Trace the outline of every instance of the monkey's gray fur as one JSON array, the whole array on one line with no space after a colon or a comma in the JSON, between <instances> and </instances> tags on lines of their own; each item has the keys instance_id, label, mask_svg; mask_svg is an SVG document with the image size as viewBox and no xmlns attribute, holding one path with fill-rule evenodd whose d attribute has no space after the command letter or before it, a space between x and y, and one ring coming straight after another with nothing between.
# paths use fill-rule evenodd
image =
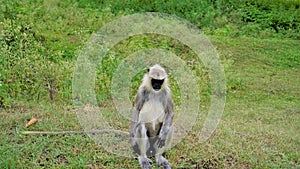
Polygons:
<instances>
[{"instance_id":1,"label":"monkey's gray fur","mask_svg":"<svg viewBox=\"0 0 300 169\"><path fill-rule=\"evenodd\" d=\"M173 133L173 128L172 121L174 114L173 103L171 91L168 86L168 79L166 71L160 65L156 64L148 69L148 72L144 76L143 81L136 95L135 99L135 103L133 107L133 118L130 132L131 144L134 150L138 155L138 160L140 165L142 169L150 169L152 162L148 157L156 155L155 156L157 166L162 166L166 169L171 169L172 167L168 160L163 157L162 153L170 146Z\"/></svg>"}]
</instances>

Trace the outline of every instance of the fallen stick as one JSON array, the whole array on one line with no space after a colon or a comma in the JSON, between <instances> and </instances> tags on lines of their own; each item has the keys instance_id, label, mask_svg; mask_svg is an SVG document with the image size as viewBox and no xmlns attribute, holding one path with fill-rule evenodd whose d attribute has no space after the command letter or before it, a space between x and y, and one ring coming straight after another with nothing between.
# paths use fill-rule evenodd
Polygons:
<instances>
[{"instance_id":1,"label":"fallen stick","mask_svg":"<svg viewBox=\"0 0 300 169\"><path fill-rule=\"evenodd\" d=\"M124 131L111 129L102 129L104 130L99 130L83 131L25 131L21 133L26 135L33 134L46 134L50 135L67 134L78 134L87 133L91 134L102 133L119 133L129 135L129 133Z\"/></svg>"}]
</instances>

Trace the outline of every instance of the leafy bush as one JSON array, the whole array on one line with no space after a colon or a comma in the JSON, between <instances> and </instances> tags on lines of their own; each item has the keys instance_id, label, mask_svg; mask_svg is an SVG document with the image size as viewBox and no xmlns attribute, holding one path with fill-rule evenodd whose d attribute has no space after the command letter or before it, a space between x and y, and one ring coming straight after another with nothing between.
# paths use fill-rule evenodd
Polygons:
<instances>
[{"instance_id":1,"label":"leafy bush","mask_svg":"<svg viewBox=\"0 0 300 169\"><path fill-rule=\"evenodd\" d=\"M253 25L254 24L258 26L246 34L257 34L254 32L258 31L269 30L277 34L285 36L285 37L299 39L300 37L300 12L299 8L300 2L297 3L292 1L279 1L281 0L274 1L270 1L264 0L266 1L248 1L244 7L241 12L243 21L245 26L243 27L248 27L249 23ZM254 27L250 27L250 29Z\"/></svg>"},{"instance_id":2,"label":"leafy bush","mask_svg":"<svg viewBox=\"0 0 300 169\"><path fill-rule=\"evenodd\" d=\"M79 7L86 7L101 8L109 6L111 10L115 15L124 14L130 14L138 12L158 12L172 14L188 20L200 28L205 30L208 33L213 33L220 32L219 29L224 33L224 27L231 28L233 29L226 31L226 35L240 36L245 35L265 37L284 37L296 39L300 39L300 14L299 10L300 2L296 0L284 1L286 0L277 0L273 1L269 0L258 1L254 0L191 0L174 1L149 0L136 0L130 1L126 0L120 1L114 1L104 0L96 4L95 3L89 3L85 0L77 0Z\"/></svg>"}]
</instances>

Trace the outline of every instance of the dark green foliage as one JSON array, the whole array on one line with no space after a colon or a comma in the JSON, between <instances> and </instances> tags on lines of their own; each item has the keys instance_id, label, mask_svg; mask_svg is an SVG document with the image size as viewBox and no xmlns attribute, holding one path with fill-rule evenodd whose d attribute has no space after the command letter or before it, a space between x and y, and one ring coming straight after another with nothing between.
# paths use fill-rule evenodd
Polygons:
<instances>
[{"instance_id":1,"label":"dark green foliage","mask_svg":"<svg viewBox=\"0 0 300 169\"><path fill-rule=\"evenodd\" d=\"M253 0L200 0L167 1L157 0L138 0L128 1L130 0L114 1L107 0L99 1L92 1L92 3L87 3L90 1L78 0L78 7L104 8L108 6L110 7L112 13L116 15L121 14L130 14L140 12L158 12L172 14L182 18L184 18L191 22L200 28L212 31L212 33L223 32L223 34L236 36L245 35L265 37L286 37L296 39L300 39L300 33L299 29L300 25L300 1L294 0L287 1L283 0L274 0L276 1L268 0L259 1Z\"/></svg>"},{"instance_id":2,"label":"dark green foliage","mask_svg":"<svg viewBox=\"0 0 300 169\"><path fill-rule=\"evenodd\" d=\"M242 21L246 24L257 24L257 29L252 31L263 31L267 30L275 32L276 35L280 35L291 38L300 39L300 33L299 29L300 25L300 11L299 7L300 3L295 3L297 2L291 3L294 1L270 1L264 0L266 1L248 1L242 10Z\"/></svg>"}]
</instances>

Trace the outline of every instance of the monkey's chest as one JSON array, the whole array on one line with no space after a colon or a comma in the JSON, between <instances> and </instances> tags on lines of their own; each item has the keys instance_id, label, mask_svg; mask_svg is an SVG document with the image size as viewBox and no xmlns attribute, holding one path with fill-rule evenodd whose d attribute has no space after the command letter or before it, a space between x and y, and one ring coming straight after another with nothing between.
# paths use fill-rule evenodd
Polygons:
<instances>
[{"instance_id":1,"label":"monkey's chest","mask_svg":"<svg viewBox=\"0 0 300 169\"><path fill-rule=\"evenodd\" d=\"M143 123L153 123L153 125L157 124L158 123L162 123L165 115L164 108L163 104L161 102L155 101L151 101L153 102L147 101L149 102L145 102L140 112L139 117L139 121Z\"/></svg>"}]
</instances>

